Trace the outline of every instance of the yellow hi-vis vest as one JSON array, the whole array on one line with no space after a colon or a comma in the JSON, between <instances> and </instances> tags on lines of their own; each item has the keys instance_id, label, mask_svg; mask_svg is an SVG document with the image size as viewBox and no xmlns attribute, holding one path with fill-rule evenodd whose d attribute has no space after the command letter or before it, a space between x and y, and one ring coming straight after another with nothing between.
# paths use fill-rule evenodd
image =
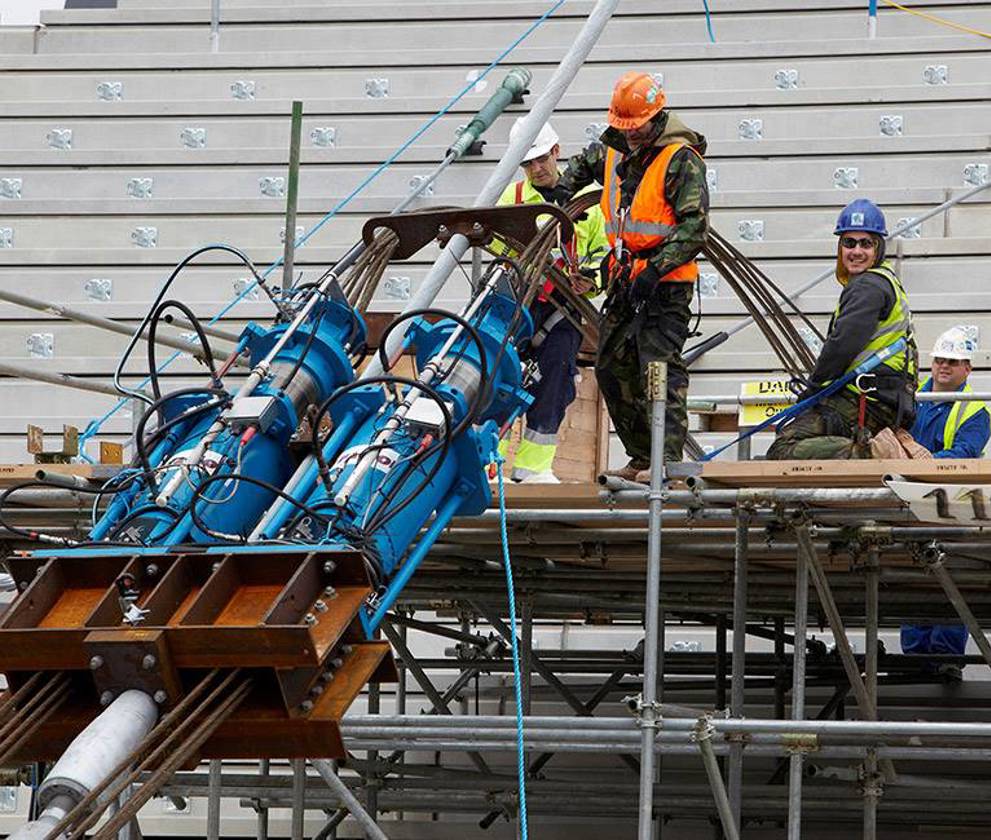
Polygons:
<instances>
[{"instance_id":1,"label":"yellow hi-vis vest","mask_svg":"<svg viewBox=\"0 0 991 840\"><path fill-rule=\"evenodd\" d=\"M879 323L867 344L850 363L845 373L852 371L879 351L891 345L901 338L906 338L907 348L889 357L875 372L881 373L884 368L889 368L891 372L900 373L914 384L917 376L917 360L911 316L907 295L900 281L892 269L886 261L868 271L884 278L891 284L896 300L887 317ZM846 387L859 395L859 390L853 382ZM834 322L840 313L838 303L833 315Z\"/></svg>"},{"instance_id":2,"label":"yellow hi-vis vest","mask_svg":"<svg viewBox=\"0 0 991 840\"><path fill-rule=\"evenodd\" d=\"M960 428L970 419L982 411L987 411L988 409L985 403L980 401L957 401L952 403L943 430L943 450L949 450L953 447L956 435ZM973 389L967 382L961 392L966 393L973 393ZM926 388L931 382L931 377L923 384L922 389Z\"/></svg>"}]
</instances>

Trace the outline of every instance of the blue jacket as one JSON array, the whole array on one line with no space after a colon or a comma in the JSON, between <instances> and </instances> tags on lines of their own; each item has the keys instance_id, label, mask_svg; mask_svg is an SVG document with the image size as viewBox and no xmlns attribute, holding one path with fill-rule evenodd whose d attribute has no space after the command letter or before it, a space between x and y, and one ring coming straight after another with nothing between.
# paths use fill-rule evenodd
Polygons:
<instances>
[{"instance_id":1,"label":"blue jacket","mask_svg":"<svg viewBox=\"0 0 991 840\"><path fill-rule=\"evenodd\" d=\"M980 458L991 435L991 420L988 410L982 410L964 422L957 431L951 449L944 449L944 428L953 403L949 402L918 402L916 418L911 431L913 438L919 443L931 451L936 458ZM928 392L932 390L932 383L929 379L919 391Z\"/></svg>"}]
</instances>

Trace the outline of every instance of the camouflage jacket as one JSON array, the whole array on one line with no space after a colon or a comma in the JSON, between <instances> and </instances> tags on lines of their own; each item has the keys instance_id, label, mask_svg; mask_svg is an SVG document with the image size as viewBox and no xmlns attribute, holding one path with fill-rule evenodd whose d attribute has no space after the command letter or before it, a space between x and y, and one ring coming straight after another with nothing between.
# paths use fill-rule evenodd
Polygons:
<instances>
[{"instance_id":1,"label":"camouflage jacket","mask_svg":"<svg viewBox=\"0 0 991 840\"><path fill-rule=\"evenodd\" d=\"M625 155L618 169L621 180L621 204L629 207L645 172L664 146L674 142L686 143L698 151L698 156L687 149L679 150L671 160L665 177L665 197L674 210L677 221L676 229L667 236L651 261L661 277L675 268L693 259L703 247L708 231L709 200L705 163L701 158L707 146L704 136L686 127L677 115L667 112L667 118L661 133L652 146L631 154L622 133L609 127L597 141L570 159L556 191L558 198L568 198L592 182L603 184L607 145Z\"/></svg>"}]
</instances>

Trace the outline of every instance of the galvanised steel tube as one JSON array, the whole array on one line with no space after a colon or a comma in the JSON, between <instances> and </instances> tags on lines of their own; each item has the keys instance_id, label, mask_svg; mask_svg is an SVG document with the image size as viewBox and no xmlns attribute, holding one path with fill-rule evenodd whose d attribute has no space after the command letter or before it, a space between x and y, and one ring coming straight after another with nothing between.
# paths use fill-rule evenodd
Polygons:
<instances>
[{"instance_id":1,"label":"galvanised steel tube","mask_svg":"<svg viewBox=\"0 0 991 840\"><path fill-rule=\"evenodd\" d=\"M795 606L793 656L792 718L791 724L803 722L805 698L805 670L808 603L808 565L803 553L799 552L796 557ZM802 783L802 771L803 753L797 749L790 756L789 773L787 840L800 840L801 833Z\"/></svg>"},{"instance_id":2,"label":"galvanised steel tube","mask_svg":"<svg viewBox=\"0 0 991 840\"><path fill-rule=\"evenodd\" d=\"M657 779L653 742L657 732L658 675L663 672L664 634L664 619L660 606L661 574L661 539L664 468L665 418L668 370L666 361L653 361L648 364L647 378L651 401L651 452L646 592L645 597L645 627L643 687L638 721L641 728L640 791L638 826L638 840L652 840L654 833L653 802L653 787Z\"/></svg>"},{"instance_id":3,"label":"galvanised steel tube","mask_svg":"<svg viewBox=\"0 0 991 840\"><path fill-rule=\"evenodd\" d=\"M730 712L734 717L742 717L744 713L745 695L746 622L748 593L747 588L748 553L750 531L748 514L740 513L735 533L734 558L733 630L731 670L731 689ZM728 771L729 800L733 826L736 830L740 830L743 774L743 744L737 742L731 747Z\"/></svg>"},{"instance_id":4,"label":"galvanised steel tube","mask_svg":"<svg viewBox=\"0 0 991 840\"><path fill-rule=\"evenodd\" d=\"M548 120L576 74L582 66L618 5L619 0L598 0L585 23L544 89L521 124L518 135L509 144L506 151L473 203L473 208L493 205L514 176L521 160L541 128ZM469 247L468 239L459 233L451 238L407 305L403 312L429 307L442 287ZM391 358L403 342L407 330L405 326L391 332L386 347L386 355ZM374 376L382 372L380 364L376 356L369 366L367 375Z\"/></svg>"},{"instance_id":5,"label":"galvanised steel tube","mask_svg":"<svg viewBox=\"0 0 991 840\"><path fill-rule=\"evenodd\" d=\"M711 727L707 721L700 720L696 732L696 739L702 755L704 765L725 837L729 840L739 840L738 818L734 815L729 801L715 753L711 742L712 732Z\"/></svg>"},{"instance_id":6,"label":"galvanised steel tube","mask_svg":"<svg viewBox=\"0 0 991 840\"><path fill-rule=\"evenodd\" d=\"M991 644L980 625L943 562L944 554L938 551L928 558L926 562L926 567L937 579L951 603L966 626L971 637L975 642L986 662L991 666Z\"/></svg>"},{"instance_id":7,"label":"galvanised steel tube","mask_svg":"<svg viewBox=\"0 0 991 840\"><path fill-rule=\"evenodd\" d=\"M388 840L386 835L342 780L338 776L332 763L327 760L310 760L311 767L313 766L327 785L340 799L346 808L361 826L369 840Z\"/></svg>"},{"instance_id":8,"label":"galvanised steel tube","mask_svg":"<svg viewBox=\"0 0 991 840\"><path fill-rule=\"evenodd\" d=\"M887 488L740 488L736 489L704 489L697 492L678 490L665 491L664 502L691 507L703 507L707 504L737 505L741 503L770 506L786 503L879 503L890 502L899 505L903 504L896 494ZM633 490L604 491L599 494L603 502L618 501L645 501L649 495L648 488ZM850 510L849 514L855 514L856 510Z\"/></svg>"}]
</instances>

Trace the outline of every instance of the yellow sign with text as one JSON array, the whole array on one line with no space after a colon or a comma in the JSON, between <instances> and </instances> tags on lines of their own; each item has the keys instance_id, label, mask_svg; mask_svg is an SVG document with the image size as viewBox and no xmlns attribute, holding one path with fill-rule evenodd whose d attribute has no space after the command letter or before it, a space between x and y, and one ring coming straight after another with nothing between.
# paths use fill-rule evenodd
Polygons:
<instances>
[{"instance_id":1,"label":"yellow sign with text","mask_svg":"<svg viewBox=\"0 0 991 840\"><path fill-rule=\"evenodd\" d=\"M762 399L746 404L741 404L739 409L738 422L739 427L743 428L756 426L793 404L788 380L762 380L741 383L741 398L752 398L758 397Z\"/></svg>"}]
</instances>

